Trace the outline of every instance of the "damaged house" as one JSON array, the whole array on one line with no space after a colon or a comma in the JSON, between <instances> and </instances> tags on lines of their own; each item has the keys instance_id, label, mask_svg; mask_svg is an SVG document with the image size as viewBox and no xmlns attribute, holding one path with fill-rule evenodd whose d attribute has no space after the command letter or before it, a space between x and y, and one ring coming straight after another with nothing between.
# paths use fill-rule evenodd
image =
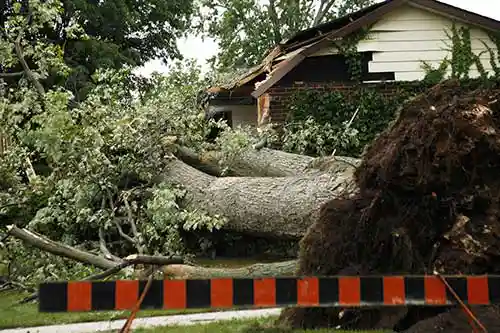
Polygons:
<instances>
[{"instance_id":1,"label":"damaged house","mask_svg":"<svg viewBox=\"0 0 500 333\"><path fill-rule=\"evenodd\" d=\"M495 74L495 63L490 60L494 54L498 61L497 34L500 30L500 22L435 0L386 0L340 18L299 32L270 51L262 62L232 82L209 89L210 99L208 106L209 114L227 120L231 126L250 125L254 126L271 121L277 123L284 122L287 114L286 100L299 89L310 88L327 90L352 89L360 85L378 87L390 93L395 90L395 82L413 82L423 80L427 73L423 64L438 68L445 59L453 61L455 56L450 45L452 31L464 32L470 36L470 49L476 58L469 68L468 77L473 78L481 77L481 73ZM353 77L351 57L354 51L358 63L357 78ZM452 76L452 67L447 66L445 77Z\"/></svg>"}]
</instances>

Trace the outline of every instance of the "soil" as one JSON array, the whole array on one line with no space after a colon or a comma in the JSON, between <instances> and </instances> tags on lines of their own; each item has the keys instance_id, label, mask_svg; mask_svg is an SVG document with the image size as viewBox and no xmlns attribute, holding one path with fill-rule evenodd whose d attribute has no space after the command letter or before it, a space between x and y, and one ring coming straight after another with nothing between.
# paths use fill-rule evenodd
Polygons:
<instances>
[{"instance_id":1,"label":"soil","mask_svg":"<svg viewBox=\"0 0 500 333\"><path fill-rule=\"evenodd\" d=\"M403 333L449 332L458 333L469 333L473 332L470 324L468 318L461 309L453 309L453 310L419 322ZM473 311L478 320L487 328L488 332L500 332L499 309L496 307L489 307L487 308L473 308ZM480 329L476 332L482 332Z\"/></svg>"},{"instance_id":2,"label":"soil","mask_svg":"<svg viewBox=\"0 0 500 333\"><path fill-rule=\"evenodd\" d=\"M500 272L500 146L500 92L483 87L471 92L454 81L448 81L413 99L402 108L396 120L365 151L361 163L355 172L355 178L360 190L358 195L330 201L322 207L320 217L310 228L301 242L299 256L299 275L422 274L435 271L445 274L492 274ZM425 319L448 318L455 320L456 312L440 314L448 309L411 307L396 315L385 309L363 309L351 310L340 319L336 309L289 309L283 312L280 321L296 328L331 327L338 325L348 329L380 328L411 332L411 326ZM437 329L427 327L427 332L442 332ZM497 311L490 314L500 320Z\"/></svg>"}]
</instances>

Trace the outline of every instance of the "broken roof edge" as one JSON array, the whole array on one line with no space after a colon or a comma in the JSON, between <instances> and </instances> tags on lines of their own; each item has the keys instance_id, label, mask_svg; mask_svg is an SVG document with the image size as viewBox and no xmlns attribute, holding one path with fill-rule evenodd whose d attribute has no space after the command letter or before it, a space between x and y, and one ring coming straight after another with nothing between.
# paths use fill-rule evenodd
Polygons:
<instances>
[{"instance_id":1,"label":"broken roof edge","mask_svg":"<svg viewBox=\"0 0 500 333\"><path fill-rule=\"evenodd\" d=\"M371 25L377 21L383 16L393 10L403 5L408 4L426 10L450 17L468 24L477 26L490 31L500 31L500 21L472 12L435 0L386 0L378 7L341 28L322 35L320 39L305 47L299 52L292 57L285 60L283 66L279 66L275 69L274 74L258 84L256 88L251 95L255 98L259 98L278 82L289 72L298 65L306 58L320 49L327 44L333 41L344 37L365 26ZM359 11L366 10L367 7Z\"/></svg>"},{"instance_id":2,"label":"broken roof edge","mask_svg":"<svg viewBox=\"0 0 500 333\"><path fill-rule=\"evenodd\" d=\"M411 0L387 0L383 5L377 8L358 19L350 23L339 29L326 34L318 41L304 48L301 52L297 53L294 57L287 59L287 63L283 67L276 71L274 75L270 77L259 85L252 94L253 98L258 98L266 92L270 88L285 76L289 72L299 64L307 57L320 49L327 44L344 37L358 30L364 26L369 25L377 21L379 18L392 10L405 4Z\"/></svg>"},{"instance_id":3,"label":"broken roof edge","mask_svg":"<svg viewBox=\"0 0 500 333\"><path fill-rule=\"evenodd\" d=\"M282 50L281 45L276 45L271 51L267 53L266 57L261 61L261 63L252 67L232 81L224 84L215 85L207 89L207 92L216 93L223 91L229 91L235 89L244 85L250 82L258 76L263 74L267 71L269 71L270 66L275 58L281 55Z\"/></svg>"}]
</instances>

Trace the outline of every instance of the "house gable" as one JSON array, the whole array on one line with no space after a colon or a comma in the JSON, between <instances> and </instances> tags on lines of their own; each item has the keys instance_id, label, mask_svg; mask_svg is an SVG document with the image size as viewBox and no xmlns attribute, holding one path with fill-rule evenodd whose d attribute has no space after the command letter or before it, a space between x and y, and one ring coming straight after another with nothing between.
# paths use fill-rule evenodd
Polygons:
<instances>
[{"instance_id":1,"label":"house gable","mask_svg":"<svg viewBox=\"0 0 500 333\"><path fill-rule=\"evenodd\" d=\"M426 73L422 66L424 62L430 65L437 69L445 58L451 59L451 42L447 33L450 34L454 23L456 28L467 27L470 31L472 52L480 57L482 65L486 71L492 73L493 69L490 60L490 56L485 45L494 50L497 48L485 31L479 28L455 21L448 17L407 4L385 15L371 27L369 32L365 39L358 43L357 50L363 54L370 54L371 58L367 65L367 74L363 75L362 80L366 82L379 81L392 75L396 81L405 81L422 80ZM309 57L322 57L340 53L334 45L325 47L314 53ZM469 73L472 79L481 75L474 64ZM447 74L451 76L451 69L448 68ZM376 75L380 73L385 73L385 75Z\"/></svg>"}]
</instances>

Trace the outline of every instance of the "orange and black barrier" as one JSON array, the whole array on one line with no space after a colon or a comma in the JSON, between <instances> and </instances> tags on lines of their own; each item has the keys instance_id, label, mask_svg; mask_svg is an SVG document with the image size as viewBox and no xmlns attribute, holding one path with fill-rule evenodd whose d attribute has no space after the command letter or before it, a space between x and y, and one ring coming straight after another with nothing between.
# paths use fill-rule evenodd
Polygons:
<instances>
[{"instance_id":1,"label":"orange and black barrier","mask_svg":"<svg viewBox=\"0 0 500 333\"><path fill-rule=\"evenodd\" d=\"M439 276L356 276L316 277L295 278L291 277L246 279L242 278L219 278L207 280L154 280L141 303L141 309L191 309L212 308L217 309L247 307L261 308L290 306L309 307L350 307L411 305L440 306L457 304L456 295L465 303L471 305L500 304L500 276L483 276L441 276L456 294L452 295ZM44 283L39 286L39 311L44 312L70 312L116 310L130 310L137 302L145 287L147 281L131 280L120 280L116 281L84 281Z\"/></svg>"}]
</instances>

